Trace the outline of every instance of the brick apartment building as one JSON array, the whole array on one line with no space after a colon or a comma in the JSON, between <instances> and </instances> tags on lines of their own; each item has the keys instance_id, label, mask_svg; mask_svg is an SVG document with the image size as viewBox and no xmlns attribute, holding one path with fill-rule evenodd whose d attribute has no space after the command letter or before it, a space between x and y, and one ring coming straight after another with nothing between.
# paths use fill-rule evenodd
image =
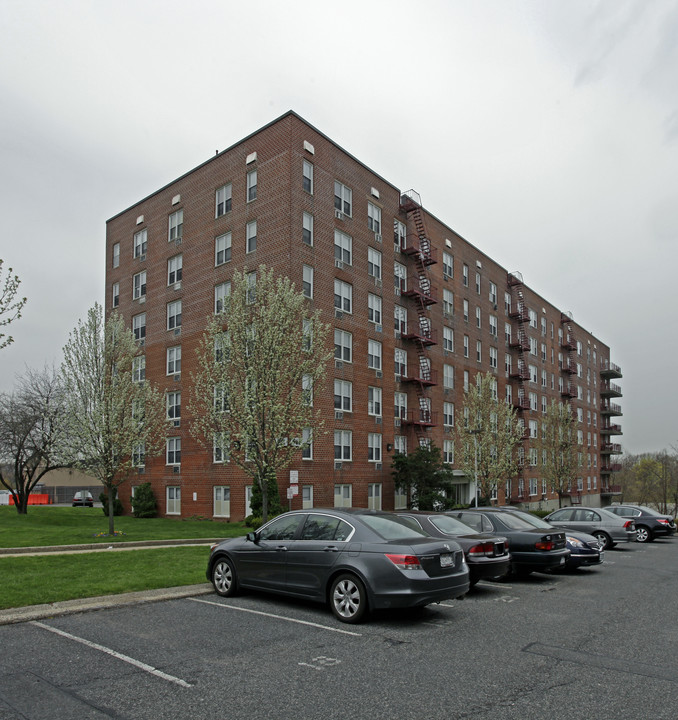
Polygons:
<instances>
[{"instance_id":1,"label":"brick apartment building","mask_svg":"<svg viewBox=\"0 0 678 720\"><path fill-rule=\"evenodd\" d=\"M218 308L235 268L254 270L262 263L291 278L334 329L335 358L324 395L313 399L322 406L327 430L290 468L298 477L299 494L291 500L292 507L346 505L392 509L406 502L391 479L391 457L428 439L442 449L445 461L454 466L454 421L463 404L464 387L480 372L496 374L499 395L516 406L530 436L535 436L550 399L569 402L577 416L582 468L568 500L588 505L606 504L613 491L614 456L622 450L613 440L622 430L612 420L623 413L613 399L622 393L613 380L622 376L606 345L528 287L519 273L507 271L423 208L417 193L396 188L291 111L110 219L107 224L106 311L119 310L145 349L136 371L166 390L169 415L174 422L164 457L146 459L130 486L150 480L155 490L161 514L241 519L249 513L250 479L232 463L225 463L191 437L186 406L196 362L196 349L210 315ZM559 502L540 475L540 461L526 439L522 475L497 490L497 501L548 507ZM474 480L457 471L456 499L461 503L473 500ZM278 476L283 502L291 479L288 471ZM128 504L131 490L121 490L122 501Z\"/></svg>"}]
</instances>

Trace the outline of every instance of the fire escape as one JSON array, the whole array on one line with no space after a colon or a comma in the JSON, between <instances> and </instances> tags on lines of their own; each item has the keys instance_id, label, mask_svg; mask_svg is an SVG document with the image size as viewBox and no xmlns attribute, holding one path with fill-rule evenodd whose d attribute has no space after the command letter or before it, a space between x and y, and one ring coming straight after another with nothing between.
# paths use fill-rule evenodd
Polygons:
<instances>
[{"instance_id":1,"label":"fire escape","mask_svg":"<svg viewBox=\"0 0 678 720\"><path fill-rule=\"evenodd\" d=\"M523 285L523 279L520 272L507 273L507 284L511 299L509 311L509 316L512 320L511 335L509 343L510 348L517 353L516 364L512 362L508 377L518 382L518 393L513 399L513 405L520 414L530 409L529 398L525 390L524 383L530 380L528 367L525 357L530 348L529 341L525 328L529 321L529 312L524 300ZM507 501L515 503L522 502L527 493L524 488L525 448L523 447L520 455L521 459L518 477L518 488L511 488L507 494ZM529 439L529 430L525 422L525 429L524 440Z\"/></svg>"},{"instance_id":2,"label":"fire escape","mask_svg":"<svg viewBox=\"0 0 678 720\"><path fill-rule=\"evenodd\" d=\"M622 378L621 367L607 361L601 370L601 387L600 391L601 405L601 418L602 422L601 433L601 495L613 496L621 493L621 487L610 483L613 473L620 471L622 467L620 463L613 462L611 456L621 454L622 450L620 444L611 442L611 435L622 435L621 426L611 422L612 417L623 415L621 406L611 401L611 398L622 397L621 386L609 381L614 378Z\"/></svg>"},{"instance_id":3,"label":"fire escape","mask_svg":"<svg viewBox=\"0 0 678 720\"><path fill-rule=\"evenodd\" d=\"M414 387L418 402L418 409L409 411L402 423L413 427L420 445L426 444L429 438L428 429L436 425L437 413L432 412L429 389L437 384L436 371L432 369L429 348L437 343L436 336L429 314L429 307L437 302L429 271L429 267L437 262L426 227L420 197L415 191L411 190L400 196L400 210L406 214L408 222L408 229L405 246L401 251L411 260L416 272L416 278L412 277L409 271L405 286L400 288L401 296L408 298L417 313L416 328L408 328L401 338L411 344L416 351L418 360L415 366L408 362L406 375L400 380Z\"/></svg>"},{"instance_id":4,"label":"fire escape","mask_svg":"<svg viewBox=\"0 0 678 720\"><path fill-rule=\"evenodd\" d=\"M561 390L561 394L565 402L570 402L573 398L577 397L577 390L575 385L571 382L571 378L577 374L576 361L575 359L577 347L571 324L572 319L570 315L565 313L561 313L561 323L563 330L560 346L563 351L563 358L560 370L563 376L563 380Z\"/></svg>"}]
</instances>

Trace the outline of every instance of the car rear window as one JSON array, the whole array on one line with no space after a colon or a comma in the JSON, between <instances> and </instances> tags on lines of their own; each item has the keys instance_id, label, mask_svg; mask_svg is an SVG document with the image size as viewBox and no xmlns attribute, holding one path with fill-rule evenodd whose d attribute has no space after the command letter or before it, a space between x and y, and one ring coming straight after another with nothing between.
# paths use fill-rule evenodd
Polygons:
<instances>
[{"instance_id":1,"label":"car rear window","mask_svg":"<svg viewBox=\"0 0 678 720\"><path fill-rule=\"evenodd\" d=\"M508 528L516 530L534 529L535 526L518 516L508 513L502 513L499 517L501 522Z\"/></svg>"},{"instance_id":2,"label":"car rear window","mask_svg":"<svg viewBox=\"0 0 678 720\"><path fill-rule=\"evenodd\" d=\"M438 516L429 516L429 520L433 526L443 533L454 535L463 534L468 534L470 529L469 526L458 520L452 517L444 515Z\"/></svg>"},{"instance_id":3,"label":"car rear window","mask_svg":"<svg viewBox=\"0 0 678 720\"><path fill-rule=\"evenodd\" d=\"M360 515L360 520L385 540L403 540L426 537L429 537L426 533L412 526L411 522L405 522L405 519L397 517L391 517L383 515Z\"/></svg>"}]
</instances>

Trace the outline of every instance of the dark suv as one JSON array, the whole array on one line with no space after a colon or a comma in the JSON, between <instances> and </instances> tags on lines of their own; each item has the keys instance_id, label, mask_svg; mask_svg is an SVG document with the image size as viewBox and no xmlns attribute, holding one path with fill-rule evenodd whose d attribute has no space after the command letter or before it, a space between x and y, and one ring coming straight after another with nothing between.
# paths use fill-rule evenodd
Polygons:
<instances>
[{"instance_id":1,"label":"dark suv","mask_svg":"<svg viewBox=\"0 0 678 720\"><path fill-rule=\"evenodd\" d=\"M673 535L676 531L676 526L674 520L671 516L661 514L654 510L648 507L640 505L612 505L605 508L607 510L621 517L634 519L637 531L637 542L651 542L657 537L667 537Z\"/></svg>"}]
</instances>

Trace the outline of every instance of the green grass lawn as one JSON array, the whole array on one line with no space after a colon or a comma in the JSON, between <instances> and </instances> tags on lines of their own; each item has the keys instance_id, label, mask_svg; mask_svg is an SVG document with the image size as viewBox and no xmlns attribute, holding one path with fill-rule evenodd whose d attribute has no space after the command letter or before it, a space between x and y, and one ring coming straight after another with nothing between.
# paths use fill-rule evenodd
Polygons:
<instances>
[{"instance_id":1,"label":"green grass lawn","mask_svg":"<svg viewBox=\"0 0 678 720\"><path fill-rule=\"evenodd\" d=\"M47 603L79 598L201 583L206 581L205 573L210 548L176 546L171 548L47 555L42 556L0 557L0 609ZM0 506L0 547L22 547L100 543L111 545L127 541L183 539L217 539L244 535L248 530L243 522L229 523L209 520L157 518L143 519L121 516L115 518L115 529L126 534L114 537L94 537L108 531L108 519L100 508L29 506L27 515L20 517L13 506Z\"/></svg>"},{"instance_id":2,"label":"green grass lawn","mask_svg":"<svg viewBox=\"0 0 678 720\"><path fill-rule=\"evenodd\" d=\"M170 548L69 554L53 554L41 556L0 557L0 609L26 606L80 598L202 583L207 581L205 574L209 552L209 547L177 547Z\"/></svg>"},{"instance_id":3,"label":"green grass lawn","mask_svg":"<svg viewBox=\"0 0 678 720\"><path fill-rule=\"evenodd\" d=\"M232 523L195 519L151 518L137 518L129 516L115 516L115 531L125 533L114 538L96 536L108 532L108 520L101 508L29 506L27 515L19 515L13 506L0 506L0 547L23 547L53 545L67 545L100 542L110 544L127 541L205 538L226 538L245 534L248 530L242 522Z\"/></svg>"}]
</instances>

